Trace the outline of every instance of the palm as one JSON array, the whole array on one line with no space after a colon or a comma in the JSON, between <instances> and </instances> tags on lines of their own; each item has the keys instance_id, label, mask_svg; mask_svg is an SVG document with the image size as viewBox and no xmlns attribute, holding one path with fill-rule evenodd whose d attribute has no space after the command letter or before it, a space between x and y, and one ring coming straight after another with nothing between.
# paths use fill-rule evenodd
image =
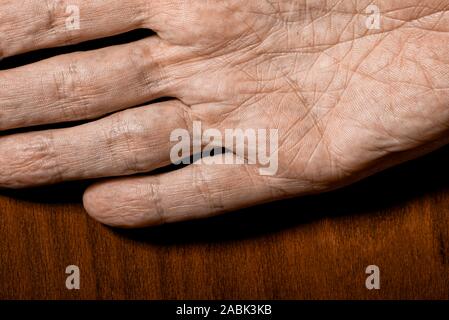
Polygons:
<instances>
[{"instance_id":1,"label":"palm","mask_svg":"<svg viewBox=\"0 0 449 320\"><path fill-rule=\"evenodd\" d=\"M185 34L166 34L167 39L182 46L193 46L192 56L198 57L192 69L196 86L194 92L201 92L201 97L185 95L181 100L194 108L196 114L211 125L223 128L250 128L262 126L279 129L281 170L277 176L291 180L287 185L284 180L280 183L293 188L296 180L301 190L305 180L319 187L331 187L359 177L422 152L414 149L429 143L427 151L444 142L449 114L447 110L448 96L445 84L449 78L449 59L445 58L447 50L447 28L442 22L448 18L441 1L427 1L425 7L418 1L385 1L378 6L385 12L380 30L367 29L365 9L372 2L359 0L357 4L338 1L235 1L223 1L215 4L191 6L194 13L185 14L194 26L195 38ZM220 101L212 103L214 111L204 110L204 105L217 100L217 88ZM213 71L204 76L205 69ZM295 194L295 188L286 190ZM180 20L178 27L187 22ZM363 13L355 16L354 12Z\"/></svg>"},{"instance_id":2,"label":"palm","mask_svg":"<svg viewBox=\"0 0 449 320\"><path fill-rule=\"evenodd\" d=\"M213 166L195 165L166 174L144 177L129 177L104 181L88 189L84 199L87 210L99 220L114 225L136 226L210 215L268 201L335 188L397 163L410 159L446 143L445 135L449 116L447 83L449 79L448 39L447 26L449 1L381 1L377 4L382 13L380 29L367 29L365 9L371 2L282 0L278 1L247 1L239 0L217 1L132 1L124 2L138 5L139 13L134 25L111 31L115 33L142 26L154 29L158 36L125 46L52 61L55 65L69 63L76 72L61 85L57 83L55 93L46 99L52 103L42 103L42 113L31 117L17 117L17 110L29 100L20 98L14 102L5 102L4 120L0 126L7 128L96 117L163 96L176 97L174 101L120 112L80 128L41 134L12 135L0 142L0 148L16 151L17 163L0 162L3 167L13 168L10 174L0 175L0 185L17 187L76 179L115 176L151 171L169 163L168 135L177 127L189 128L191 121L201 121L204 127L222 131L228 128L277 128L279 133L279 169L273 177L260 176L250 165ZM88 66L107 69L121 75L122 80L90 71ZM11 45L11 54L29 50L33 41ZM34 160L43 158L52 160L59 168L55 171ZM23 69L3 76L16 81L28 71ZM66 138L77 134L81 136L70 143L60 137L57 143L52 140L56 134ZM106 34L105 27L83 37L94 38ZM34 86L42 89L42 83L59 81L53 74ZM102 83L86 90L89 79L86 74ZM51 39L37 45L44 48L62 39ZM43 73L50 66L43 63L36 69ZM55 106L59 103L70 109L63 112ZM114 67L102 60L118 60ZM66 93L80 88L80 83L85 92ZM64 42L79 41L76 35ZM42 147L30 148L30 141ZM118 93L104 89L123 89ZM99 143L91 144L99 136Z\"/></svg>"}]
</instances>

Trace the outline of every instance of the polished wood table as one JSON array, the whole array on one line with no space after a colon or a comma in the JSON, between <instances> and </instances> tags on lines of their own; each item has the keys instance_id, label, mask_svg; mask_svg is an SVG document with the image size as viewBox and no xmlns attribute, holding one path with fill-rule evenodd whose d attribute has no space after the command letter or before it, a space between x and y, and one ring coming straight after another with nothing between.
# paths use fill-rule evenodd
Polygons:
<instances>
[{"instance_id":1,"label":"polished wood table","mask_svg":"<svg viewBox=\"0 0 449 320\"><path fill-rule=\"evenodd\" d=\"M76 183L30 190L0 192L0 298L61 299L334 299L449 298L449 148L444 148L436 153L388 171L345 189L324 195L286 201L254 208L211 219L134 231L114 230L103 226L88 218L79 202L86 183ZM380 289L368 290L365 285L365 268L370 265L377 265L380 270ZM77 265L80 269L80 290L68 290L65 285L67 275L64 271L68 265Z\"/></svg>"},{"instance_id":2,"label":"polished wood table","mask_svg":"<svg viewBox=\"0 0 449 320\"><path fill-rule=\"evenodd\" d=\"M81 195L88 182L79 182L30 190L0 191L0 299L399 299L449 299L449 148L445 148L426 157L392 169L345 189L323 195L291 200L253 208L211 219L133 231L113 230L90 219L82 208ZM374 264L380 268L380 289L368 290L365 285L366 267ZM80 290L66 289L66 268L71 264L80 268ZM44 58L41 53L8 61L8 67ZM121 41L129 41L140 36L133 35ZM109 45L109 40L105 40L96 46Z\"/></svg>"}]
</instances>

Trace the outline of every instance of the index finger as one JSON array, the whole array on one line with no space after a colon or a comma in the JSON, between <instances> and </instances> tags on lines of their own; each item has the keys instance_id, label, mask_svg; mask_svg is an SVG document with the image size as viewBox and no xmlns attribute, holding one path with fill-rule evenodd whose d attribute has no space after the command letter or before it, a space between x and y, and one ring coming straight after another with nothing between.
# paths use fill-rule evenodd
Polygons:
<instances>
[{"instance_id":1,"label":"index finger","mask_svg":"<svg viewBox=\"0 0 449 320\"><path fill-rule=\"evenodd\" d=\"M0 58L40 49L79 43L85 41L111 36L147 26L151 27L151 21L155 20L159 5L164 0L112 0L106 1L100 0L0 0Z\"/></svg>"}]
</instances>

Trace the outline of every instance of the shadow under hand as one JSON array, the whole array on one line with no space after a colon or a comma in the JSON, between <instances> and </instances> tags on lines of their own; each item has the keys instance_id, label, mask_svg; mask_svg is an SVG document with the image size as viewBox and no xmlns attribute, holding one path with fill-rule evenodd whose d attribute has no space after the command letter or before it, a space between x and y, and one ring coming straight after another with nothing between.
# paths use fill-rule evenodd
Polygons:
<instances>
[{"instance_id":1,"label":"shadow under hand","mask_svg":"<svg viewBox=\"0 0 449 320\"><path fill-rule=\"evenodd\" d=\"M380 210L399 205L428 193L449 189L449 145L429 155L383 172L345 188L324 194L293 199L258 206L211 218L165 225L137 230L114 230L117 234L132 240L149 242L166 245L190 242L219 242L258 237L268 233L278 232L301 224L305 224L327 217L339 217L363 214L372 214Z\"/></svg>"},{"instance_id":2,"label":"shadow under hand","mask_svg":"<svg viewBox=\"0 0 449 320\"><path fill-rule=\"evenodd\" d=\"M0 194L13 198L37 203L60 204L81 203L84 191L91 182L87 181L77 181L75 182L67 182L55 185L23 189L8 189L0 190Z\"/></svg>"}]
</instances>

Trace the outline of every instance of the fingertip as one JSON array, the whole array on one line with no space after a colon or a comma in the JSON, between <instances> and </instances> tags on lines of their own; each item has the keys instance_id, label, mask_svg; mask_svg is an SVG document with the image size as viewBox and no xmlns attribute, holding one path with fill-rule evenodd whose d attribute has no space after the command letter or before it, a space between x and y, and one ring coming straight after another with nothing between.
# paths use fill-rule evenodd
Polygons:
<instances>
[{"instance_id":1,"label":"fingertip","mask_svg":"<svg viewBox=\"0 0 449 320\"><path fill-rule=\"evenodd\" d=\"M85 191L83 197L83 205L88 214L95 220L108 226L122 228L134 228L145 227L160 224L157 216L151 214L151 208L149 208L141 192L128 183L123 183L119 180L115 180L96 183L88 187Z\"/></svg>"},{"instance_id":2,"label":"fingertip","mask_svg":"<svg viewBox=\"0 0 449 320\"><path fill-rule=\"evenodd\" d=\"M113 209L107 198L100 183L95 183L86 189L83 195L83 205L87 213L94 219L100 222L108 225L112 225L111 222L114 215L112 211Z\"/></svg>"}]
</instances>

